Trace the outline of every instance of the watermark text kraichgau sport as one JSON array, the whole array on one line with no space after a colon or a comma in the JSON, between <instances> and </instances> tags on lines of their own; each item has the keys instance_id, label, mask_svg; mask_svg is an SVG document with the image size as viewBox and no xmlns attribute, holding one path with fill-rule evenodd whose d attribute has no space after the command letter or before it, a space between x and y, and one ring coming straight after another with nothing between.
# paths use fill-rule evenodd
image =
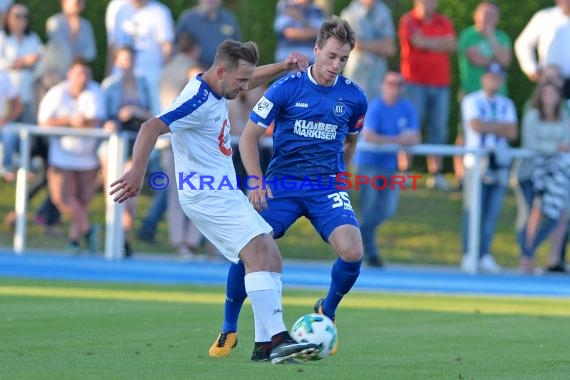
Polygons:
<instances>
[{"instance_id":1,"label":"watermark text kraichgau sport","mask_svg":"<svg viewBox=\"0 0 570 380\"><path fill-rule=\"evenodd\" d=\"M247 190L267 189L268 187L274 190L322 190L326 189L349 190L358 190L364 186L370 186L376 190L396 189L403 190L417 190L418 181L423 175L409 175L395 174L391 175L379 174L374 176L360 175L354 175L348 172L341 172L334 176L305 177L285 176L260 177L251 175L244 177L237 176L233 180L226 176L218 177L195 173L197 172L186 173L178 172L177 185L179 191L186 190L239 190L243 188ZM154 190L164 190L169 186L170 182L168 175L162 172L153 172L148 177L147 184Z\"/></svg>"}]
</instances>

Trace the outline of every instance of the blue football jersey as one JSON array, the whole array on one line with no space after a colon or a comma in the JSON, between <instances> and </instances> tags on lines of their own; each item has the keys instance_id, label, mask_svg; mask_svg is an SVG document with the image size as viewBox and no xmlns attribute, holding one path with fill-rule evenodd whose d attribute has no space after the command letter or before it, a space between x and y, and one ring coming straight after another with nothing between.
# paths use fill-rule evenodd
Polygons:
<instances>
[{"instance_id":1,"label":"blue football jersey","mask_svg":"<svg viewBox=\"0 0 570 380\"><path fill-rule=\"evenodd\" d=\"M362 90L352 81L339 74L333 86L320 86L310 74L311 67L305 72L300 72L283 76L272 85L258 102L250 115L250 119L260 126L267 127L274 121L273 142L273 154L266 176L288 176L316 179L321 176L335 175L345 170L343 155L343 146L347 134L360 133L367 108L367 99Z\"/></svg>"}]
</instances>

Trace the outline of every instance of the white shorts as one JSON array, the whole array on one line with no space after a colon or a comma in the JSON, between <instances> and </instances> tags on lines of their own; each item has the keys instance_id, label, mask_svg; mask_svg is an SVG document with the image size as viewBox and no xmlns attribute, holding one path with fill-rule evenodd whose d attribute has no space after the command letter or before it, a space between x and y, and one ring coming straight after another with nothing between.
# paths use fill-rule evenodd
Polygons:
<instances>
[{"instance_id":1,"label":"white shorts","mask_svg":"<svg viewBox=\"0 0 570 380\"><path fill-rule=\"evenodd\" d=\"M207 239L229 260L235 263L239 261L239 253L254 237L264 234L269 234L272 230L271 226L265 221L253 207L245 195L239 190L228 190L216 191L209 191L207 196L197 202L181 204L182 209Z\"/></svg>"}]
</instances>

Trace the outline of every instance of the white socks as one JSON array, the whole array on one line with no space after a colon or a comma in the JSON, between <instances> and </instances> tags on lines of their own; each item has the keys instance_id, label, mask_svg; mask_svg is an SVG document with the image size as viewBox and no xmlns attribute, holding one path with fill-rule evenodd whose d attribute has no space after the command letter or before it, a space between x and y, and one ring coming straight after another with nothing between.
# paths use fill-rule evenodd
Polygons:
<instances>
[{"instance_id":1,"label":"white socks","mask_svg":"<svg viewBox=\"0 0 570 380\"><path fill-rule=\"evenodd\" d=\"M255 342L267 342L271 340L271 337L288 329L284 326L281 299L282 286L280 273L261 271L250 273L245 275L245 288L253 308L255 323Z\"/></svg>"}]
</instances>

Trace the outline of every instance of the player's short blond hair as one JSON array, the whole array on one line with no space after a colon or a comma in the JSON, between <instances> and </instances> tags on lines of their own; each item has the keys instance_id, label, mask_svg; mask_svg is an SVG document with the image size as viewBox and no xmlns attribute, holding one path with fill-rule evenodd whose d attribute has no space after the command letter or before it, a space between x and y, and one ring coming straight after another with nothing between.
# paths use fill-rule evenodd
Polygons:
<instances>
[{"instance_id":1,"label":"player's short blond hair","mask_svg":"<svg viewBox=\"0 0 570 380\"><path fill-rule=\"evenodd\" d=\"M333 15L328 19L324 21L319 31L317 38L316 43L319 48L323 48L326 42L330 38L334 38L344 43L349 43L352 51L355 45L355 35L354 31L347 21L339 17Z\"/></svg>"}]
</instances>

